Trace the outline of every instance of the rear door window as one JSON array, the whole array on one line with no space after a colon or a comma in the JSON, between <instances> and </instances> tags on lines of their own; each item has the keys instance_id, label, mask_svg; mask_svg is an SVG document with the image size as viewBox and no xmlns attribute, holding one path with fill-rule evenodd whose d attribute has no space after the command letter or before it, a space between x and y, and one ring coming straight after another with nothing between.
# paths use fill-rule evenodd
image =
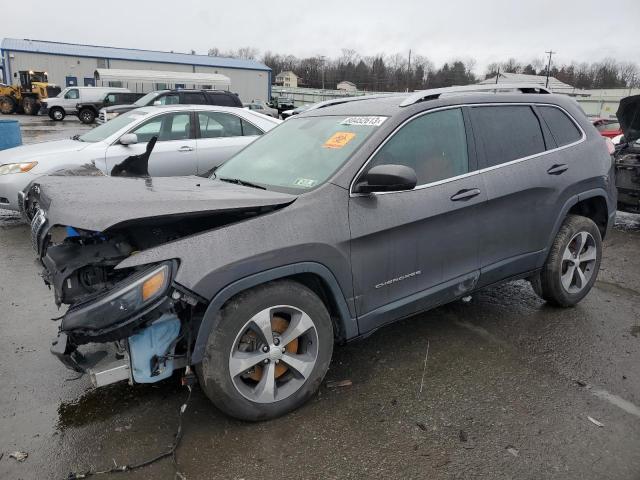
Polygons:
<instances>
[{"instance_id":1,"label":"rear door window","mask_svg":"<svg viewBox=\"0 0 640 480\"><path fill-rule=\"evenodd\" d=\"M524 105L507 105L505 106L480 106L471 108L474 132L478 138L479 143L484 149L486 168L540 153L545 151L545 144L540 122L530 106Z\"/></svg>"},{"instance_id":2,"label":"rear door window","mask_svg":"<svg viewBox=\"0 0 640 480\"><path fill-rule=\"evenodd\" d=\"M442 180L470 172L466 133L462 112L459 107L430 113L420 116L406 124L388 141L380 149L371 160L369 167L386 164L396 164L408 166L416 172L418 186Z\"/></svg>"},{"instance_id":3,"label":"rear door window","mask_svg":"<svg viewBox=\"0 0 640 480\"><path fill-rule=\"evenodd\" d=\"M242 128L241 119L234 115L218 112L198 112L198 119L200 127L200 138L208 138L231 137L242 136Z\"/></svg>"},{"instance_id":4,"label":"rear door window","mask_svg":"<svg viewBox=\"0 0 640 480\"><path fill-rule=\"evenodd\" d=\"M230 95L222 94L215 94L209 93L208 95L210 100L209 103L213 105L234 107L238 105L236 103Z\"/></svg>"},{"instance_id":5,"label":"rear door window","mask_svg":"<svg viewBox=\"0 0 640 480\"><path fill-rule=\"evenodd\" d=\"M575 124L563 111L558 108L550 106L538 106L537 108L552 134L558 147L573 143L581 139L583 135Z\"/></svg>"}]
</instances>

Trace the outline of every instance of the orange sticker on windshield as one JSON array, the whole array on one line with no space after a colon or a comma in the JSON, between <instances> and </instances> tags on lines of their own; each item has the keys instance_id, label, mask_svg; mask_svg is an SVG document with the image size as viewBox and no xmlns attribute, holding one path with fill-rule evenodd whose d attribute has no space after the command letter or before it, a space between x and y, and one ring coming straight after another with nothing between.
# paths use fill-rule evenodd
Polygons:
<instances>
[{"instance_id":1,"label":"orange sticker on windshield","mask_svg":"<svg viewBox=\"0 0 640 480\"><path fill-rule=\"evenodd\" d=\"M335 132L323 145L324 148L330 148L337 149L342 148L353 139L356 135L356 133L350 132Z\"/></svg>"}]
</instances>

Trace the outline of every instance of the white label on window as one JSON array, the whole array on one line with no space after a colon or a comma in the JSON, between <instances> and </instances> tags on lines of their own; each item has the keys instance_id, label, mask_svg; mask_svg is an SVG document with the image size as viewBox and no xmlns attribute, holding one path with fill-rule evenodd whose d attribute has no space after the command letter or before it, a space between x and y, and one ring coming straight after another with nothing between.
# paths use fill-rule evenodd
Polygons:
<instances>
[{"instance_id":1,"label":"white label on window","mask_svg":"<svg viewBox=\"0 0 640 480\"><path fill-rule=\"evenodd\" d=\"M349 117L340 122L341 125L370 126L379 126L388 118L381 116L358 116L354 117Z\"/></svg>"},{"instance_id":2,"label":"white label on window","mask_svg":"<svg viewBox=\"0 0 640 480\"><path fill-rule=\"evenodd\" d=\"M309 188L313 187L316 183L316 181L311 179L299 178L295 180L294 184L297 186L306 187L304 188Z\"/></svg>"}]
</instances>

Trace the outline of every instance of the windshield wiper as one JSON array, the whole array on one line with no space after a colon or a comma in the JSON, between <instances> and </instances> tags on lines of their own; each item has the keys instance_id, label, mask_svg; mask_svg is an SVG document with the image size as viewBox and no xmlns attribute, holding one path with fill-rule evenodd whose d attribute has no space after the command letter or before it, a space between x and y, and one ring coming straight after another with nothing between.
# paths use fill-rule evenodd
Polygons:
<instances>
[{"instance_id":1,"label":"windshield wiper","mask_svg":"<svg viewBox=\"0 0 640 480\"><path fill-rule=\"evenodd\" d=\"M248 182L240 179L230 178L217 178L221 181L232 183L239 185L255 188L259 189L266 190L266 187Z\"/></svg>"},{"instance_id":2,"label":"windshield wiper","mask_svg":"<svg viewBox=\"0 0 640 480\"><path fill-rule=\"evenodd\" d=\"M80 134L77 134L73 136L72 135L71 139L74 140L83 142L84 141L80 139Z\"/></svg>"}]
</instances>

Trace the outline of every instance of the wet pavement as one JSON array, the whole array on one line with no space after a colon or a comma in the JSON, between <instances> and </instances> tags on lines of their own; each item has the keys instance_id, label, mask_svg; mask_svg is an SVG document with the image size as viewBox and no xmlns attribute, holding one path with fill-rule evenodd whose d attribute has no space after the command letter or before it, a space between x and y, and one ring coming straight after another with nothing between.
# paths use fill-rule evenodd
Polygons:
<instances>
[{"instance_id":1,"label":"wet pavement","mask_svg":"<svg viewBox=\"0 0 640 480\"><path fill-rule=\"evenodd\" d=\"M68 116L62 121L58 122L50 120L48 116L42 116L14 115L10 117L19 120L23 140L23 144L28 144L67 138L79 133L81 134L97 125L85 125L80 122L77 117L72 116Z\"/></svg>"},{"instance_id":2,"label":"wet pavement","mask_svg":"<svg viewBox=\"0 0 640 480\"><path fill-rule=\"evenodd\" d=\"M563 310L547 307L524 281L492 288L474 296L470 303L457 302L392 325L361 341L336 348L327 381L352 380L349 386L331 387L325 382L317 396L296 412L268 423L250 424L229 419L215 409L196 386L184 419L184 437L176 456L180 471L186 479L308 479L379 478L594 479L639 480L640 468L640 215L622 215L606 242L602 270L595 288L576 308ZM58 323L47 320L59 315L51 294L38 276L26 226L0 218L0 385L0 479L64 479L72 472L139 462L165 451L173 442L180 407L188 392L173 379L149 387L119 385L92 391L86 378L78 379L48 353ZM174 479L176 470L169 458L140 470L112 477L136 479ZM26 451L29 457L21 463L8 456L13 451Z\"/></svg>"}]
</instances>

